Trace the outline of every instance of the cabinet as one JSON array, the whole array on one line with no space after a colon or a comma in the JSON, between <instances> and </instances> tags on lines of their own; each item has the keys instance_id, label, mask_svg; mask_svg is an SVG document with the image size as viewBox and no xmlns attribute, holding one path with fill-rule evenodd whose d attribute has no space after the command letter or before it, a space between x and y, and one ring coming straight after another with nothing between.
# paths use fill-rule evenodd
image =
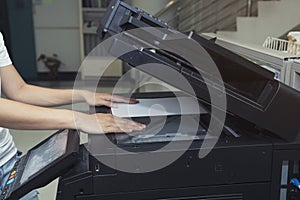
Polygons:
<instances>
[{"instance_id":1,"label":"cabinet","mask_svg":"<svg viewBox=\"0 0 300 200\"><path fill-rule=\"evenodd\" d=\"M34 33L32 11L32 1L30 0L10 1L12 0L1 0L1 7L0 12L2 12L2 9L7 10L2 13L0 18L4 19L3 25L6 43L9 49L10 56L12 60L14 65L25 80L32 80L36 79L37 75L35 40Z\"/></svg>"},{"instance_id":2,"label":"cabinet","mask_svg":"<svg viewBox=\"0 0 300 200\"><path fill-rule=\"evenodd\" d=\"M110 0L79 0L80 29L81 41L81 59L85 64L81 66L81 75L82 79L88 79L92 78L93 79L98 78L99 74L95 73L96 72L101 71L100 67L107 67L103 65L103 61L106 58L101 58L90 55L90 53L95 47L101 43L101 39L97 36L97 29L100 22L102 18L106 11L106 9L109 4ZM120 77L122 74L122 62L115 62L106 69L104 75L103 75L106 79Z\"/></svg>"}]
</instances>

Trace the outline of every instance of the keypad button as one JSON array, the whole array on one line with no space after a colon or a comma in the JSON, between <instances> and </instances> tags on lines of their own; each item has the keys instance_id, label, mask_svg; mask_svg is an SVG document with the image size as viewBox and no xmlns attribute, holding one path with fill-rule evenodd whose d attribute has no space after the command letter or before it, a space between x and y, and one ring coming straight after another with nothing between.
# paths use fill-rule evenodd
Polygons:
<instances>
[{"instance_id":1,"label":"keypad button","mask_svg":"<svg viewBox=\"0 0 300 200\"><path fill-rule=\"evenodd\" d=\"M11 175L8 179L9 180L15 177L15 175Z\"/></svg>"},{"instance_id":2,"label":"keypad button","mask_svg":"<svg viewBox=\"0 0 300 200\"><path fill-rule=\"evenodd\" d=\"M15 169L11 174L11 175L15 175L16 173Z\"/></svg>"},{"instance_id":3,"label":"keypad button","mask_svg":"<svg viewBox=\"0 0 300 200\"><path fill-rule=\"evenodd\" d=\"M13 184L12 183L16 180L14 178L10 180L7 182L7 185Z\"/></svg>"}]
</instances>

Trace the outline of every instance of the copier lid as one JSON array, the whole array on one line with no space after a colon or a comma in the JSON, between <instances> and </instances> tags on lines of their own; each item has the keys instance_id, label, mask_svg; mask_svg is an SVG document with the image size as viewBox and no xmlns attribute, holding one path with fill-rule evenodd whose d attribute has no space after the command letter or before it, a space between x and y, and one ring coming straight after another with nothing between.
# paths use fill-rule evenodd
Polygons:
<instances>
[{"instance_id":1,"label":"copier lid","mask_svg":"<svg viewBox=\"0 0 300 200\"><path fill-rule=\"evenodd\" d=\"M300 94L295 90L274 80L274 74L264 69L252 62L198 35L191 32L186 34L186 38L195 41L203 47L213 60L217 67L222 77L225 86L227 102L227 111L251 122L262 128L270 131L285 139L290 140L294 139L298 134L300 130L300 126L297 125L300 118ZM157 45L152 39L157 39L157 35L151 37L152 32L146 32L143 34L139 34L129 38L124 33L124 39L120 38L113 43L111 49L117 49L127 45L137 46L141 43L152 43L151 45L156 47L156 52L149 49L138 49L120 57L124 61L135 67L145 64L154 63L160 63L173 69L182 74L189 82L193 88L195 96L199 99L210 102L210 96L202 76L198 72L198 70L208 73L209 66L203 66L202 63L192 65L179 55L175 55L165 50L159 50L160 45ZM159 27L171 32L174 30L161 21L139 9L134 8L119 0L113 0L108 8L98 29L99 35L107 37L137 28L154 27ZM172 79L169 74L160 72L159 70L149 67L140 69L145 72L182 90L192 94L184 88L180 82ZM194 53L192 49L185 48L183 44L182 50L187 52L192 55ZM194 56L203 57L206 55L194 55ZM213 73L210 77L214 77Z\"/></svg>"}]
</instances>

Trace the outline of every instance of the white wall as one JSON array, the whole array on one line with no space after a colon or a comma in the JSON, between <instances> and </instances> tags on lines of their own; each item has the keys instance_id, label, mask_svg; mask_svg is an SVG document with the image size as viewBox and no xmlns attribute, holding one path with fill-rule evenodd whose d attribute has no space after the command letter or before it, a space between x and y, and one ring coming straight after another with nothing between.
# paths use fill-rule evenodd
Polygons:
<instances>
[{"instance_id":1,"label":"white wall","mask_svg":"<svg viewBox=\"0 0 300 200\"><path fill-rule=\"evenodd\" d=\"M67 72L72 71L77 71L81 63L80 54L80 36L79 27L80 27L79 20L79 5L78 0L52 0L48 3L40 4L36 4L34 7L34 22L36 43L36 47L37 57L41 54L46 54L47 56L51 56L56 53L63 64L59 70ZM38 64L38 72L48 72L48 70L41 61Z\"/></svg>"},{"instance_id":2,"label":"white wall","mask_svg":"<svg viewBox=\"0 0 300 200\"><path fill-rule=\"evenodd\" d=\"M229 40L243 44L251 44L262 45L268 36L275 37L279 37L295 27L299 25L300 13L299 9L300 7L300 0L282 0L278 1L260 1L258 4L258 17L237 17L237 32L219 31L217 33L217 37L224 39Z\"/></svg>"}]
</instances>

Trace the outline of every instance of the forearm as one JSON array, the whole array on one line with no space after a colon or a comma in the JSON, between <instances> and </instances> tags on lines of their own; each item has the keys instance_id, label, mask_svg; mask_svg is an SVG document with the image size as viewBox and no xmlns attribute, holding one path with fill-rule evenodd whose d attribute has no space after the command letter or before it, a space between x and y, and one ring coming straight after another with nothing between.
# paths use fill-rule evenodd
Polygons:
<instances>
[{"instance_id":1,"label":"forearm","mask_svg":"<svg viewBox=\"0 0 300 200\"><path fill-rule=\"evenodd\" d=\"M38 130L52 130L57 129L68 128L72 129L76 128L73 111L64 110L60 109L55 109L45 108L34 106L12 101L6 99L0 98L0 126L3 127L15 129Z\"/></svg>"},{"instance_id":2,"label":"forearm","mask_svg":"<svg viewBox=\"0 0 300 200\"><path fill-rule=\"evenodd\" d=\"M86 91L67 89L49 89L35 86L26 84L23 84L25 85L13 94L15 95L8 97L11 99L20 102L33 105L40 106L48 107L53 106L57 106L69 104L84 101L83 94Z\"/></svg>"},{"instance_id":3,"label":"forearm","mask_svg":"<svg viewBox=\"0 0 300 200\"><path fill-rule=\"evenodd\" d=\"M43 130L68 129L77 129L84 132L89 133L100 133L100 134L112 132L125 132L140 131L146 127L142 124L125 119L118 118L110 114L97 114L91 115L83 113L67 110L46 108L34 106L0 98L0 127L10 128L14 129L31 130Z\"/></svg>"},{"instance_id":4,"label":"forearm","mask_svg":"<svg viewBox=\"0 0 300 200\"><path fill-rule=\"evenodd\" d=\"M24 81L16 70L13 65L6 67L0 68L0 73L2 81L2 91L9 99L21 102L28 104L40 106L56 106L60 105L69 104L73 102L77 102L85 100L80 95L82 92L78 90L72 91L74 90L64 90L48 89L27 84Z\"/></svg>"}]
</instances>

